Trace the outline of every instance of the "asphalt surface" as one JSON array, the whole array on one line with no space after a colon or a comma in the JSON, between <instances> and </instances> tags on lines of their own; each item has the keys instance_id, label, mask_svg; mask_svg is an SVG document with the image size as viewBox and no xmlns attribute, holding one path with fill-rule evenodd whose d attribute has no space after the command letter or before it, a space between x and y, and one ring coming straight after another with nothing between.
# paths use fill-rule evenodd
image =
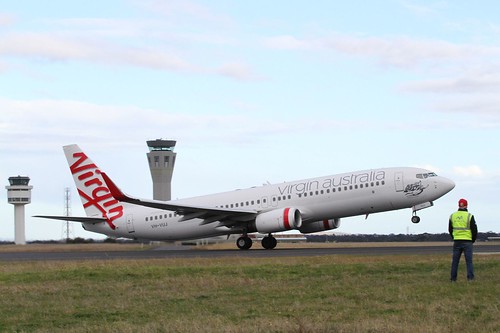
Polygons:
<instances>
[{"instance_id":1,"label":"asphalt surface","mask_svg":"<svg viewBox=\"0 0 500 333\"><path fill-rule=\"evenodd\" d=\"M451 243L450 246L389 246L379 247L375 246L371 247L325 248L303 248L283 249L277 248L273 250L256 249L246 250L202 250L186 247L160 248L147 250L125 251L86 251L44 252L0 252L0 261L34 261L57 260L97 260L120 259L133 259L137 260L146 259L177 258L215 258L230 257L253 258L276 257L299 257L333 255L371 255L375 256L394 255L416 255L451 254ZM475 246L474 251L475 254L500 254L500 242L498 244Z\"/></svg>"}]
</instances>

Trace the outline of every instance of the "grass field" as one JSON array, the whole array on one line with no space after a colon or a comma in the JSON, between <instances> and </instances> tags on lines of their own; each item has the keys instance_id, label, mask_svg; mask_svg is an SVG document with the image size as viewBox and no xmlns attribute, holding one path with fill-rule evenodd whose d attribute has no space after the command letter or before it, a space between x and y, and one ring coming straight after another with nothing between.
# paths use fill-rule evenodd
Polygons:
<instances>
[{"instance_id":1,"label":"grass field","mask_svg":"<svg viewBox=\"0 0 500 333\"><path fill-rule=\"evenodd\" d=\"M475 256L475 265L477 280L473 283L466 283L465 268L461 262L459 281L454 284L449 282L449 256L339 256L250 259L244 258L129 260L62 262L0 262L0 331L17 332L286 332L500 332L500 255Z\"/></svg>"}]
</instances>

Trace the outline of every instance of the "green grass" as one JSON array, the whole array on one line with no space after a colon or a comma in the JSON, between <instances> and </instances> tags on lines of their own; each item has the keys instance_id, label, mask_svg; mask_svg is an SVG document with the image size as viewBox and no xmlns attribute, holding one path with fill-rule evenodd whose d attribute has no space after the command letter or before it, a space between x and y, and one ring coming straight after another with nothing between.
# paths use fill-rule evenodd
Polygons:
<instances>
[{"instance_id":1,"label":"green grass","mask_svg":"<svg viewBox=\"0 0 500 333\"><path fill-rule=\"evenodd\" d=\"M500 332L500 288L499 284L500 256L475 256L476 281L470 284L465 281L465 268L461 262L459 283L449 283L450 256L386 256L380 257L342 256L254 259L239 258L96 261L64 262L0 263L0 331L15 332L226 332L452 332L460 331L477 332Z\"/></svg>"}]
</instances>

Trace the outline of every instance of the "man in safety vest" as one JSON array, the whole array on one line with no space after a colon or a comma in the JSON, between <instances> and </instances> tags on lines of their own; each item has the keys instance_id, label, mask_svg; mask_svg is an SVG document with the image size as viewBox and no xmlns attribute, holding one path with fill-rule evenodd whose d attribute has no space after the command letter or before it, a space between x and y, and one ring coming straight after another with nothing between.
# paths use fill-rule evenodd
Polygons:
<instances>
[{"instance_id":1,"label":"man in safety vest","mask_svg":"<svg viewBox=\"0 0 500 333\"><path fill-rule=\"evenodd\" d=\"M459 207L458 211L452 214L449 219L449 232L454 241L453 248L453 252L451 270L451 281L455 282L457 278L458 266L462 252L464 252L467 270L467 277L468 281L474 280L473 261L473 243L475 242L477 235L477 226L473 215L469 213L467 208L468 206L467 200L461 198L458 203Z\"/></svg>"}]
</instances>

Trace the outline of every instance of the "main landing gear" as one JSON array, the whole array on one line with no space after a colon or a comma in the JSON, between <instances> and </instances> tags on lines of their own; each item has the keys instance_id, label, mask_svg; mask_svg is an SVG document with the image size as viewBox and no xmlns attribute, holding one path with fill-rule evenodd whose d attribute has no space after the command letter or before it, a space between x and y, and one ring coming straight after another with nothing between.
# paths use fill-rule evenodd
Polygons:
<instances>
[{"instance_id":1,"label":"main landing gear","mask_svg":"<svg viewBox=\"0 0 500 333\"><path fill-rule=\"evenodd\" d=\"M269 232L268 236L264 237L261 242L263 248L268 250L273 249L275 248L277 244L277 241Z\"/></svg>"},{"instance_id":2,"label":"main landing gear","mask_svg":"<svg viewBox=\"0 0 500 333\"><path fill-rule=\"evenodd\" d=\"M236 242L237 247L241 250L246 250L250 249L253 243L251 238L250 238L246 235L242 235L244 236L239 237Z\"/></svg>"},{"instance_id":3,"label":"main landing gear","mask_svg":"<svg viewBox=\"0 0 500 333\"><path fill-rule=\"evenodd\" d=\"M253 243L252 239L246 235L242 235L244 236L239 237L236 242L237 247L242 250L247 250L251 248ZM269 235L262 238L261 244L264 249L273 249L277 246L277 241L275 237L274 238L271 234L267 234Z\"/></svg>"}]
</instances>

